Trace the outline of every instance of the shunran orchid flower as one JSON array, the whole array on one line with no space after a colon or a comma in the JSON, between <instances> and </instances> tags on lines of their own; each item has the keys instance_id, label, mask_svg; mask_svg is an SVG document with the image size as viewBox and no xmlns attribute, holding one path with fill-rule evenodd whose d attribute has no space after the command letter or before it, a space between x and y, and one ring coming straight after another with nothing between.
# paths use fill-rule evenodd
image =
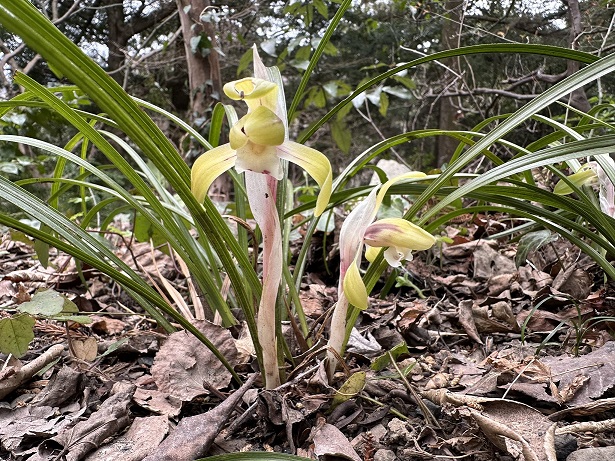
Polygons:
<instances>
[{"instance_id":1,"label":"shunran orchid flower","mask_svg":"<svg viewBox=\"0 0 615 461\"><path fill-rule=\"evenodd\" d=\"M583 165L574 173L566 178L577 188L587 185L593 185L597 184L599 188L599 202L601 211L611 217L615 217L615 186L600 163L593 161ZM561 179L554 187L554 193L560 195L567 195L573 193L572 187ZM615 169L615 161L607 155L601 155L600 160L610 166L610 168Z\"/></svg>"},{"instance_id":2,"label":"shunran orchid flower","mask_svg":"<svg viewBox=\"0 0 615 461\"><path fill-rule=\"evenodd\" d=\"M248 107L248 112L231 127L228 143L210 150L197 159L192 169L191 184L193 193L198 200L204 200L213 180L233 166L239 173L244 173L246 190L250 207L262 234L262 283L263 287L256 320L258 339L262 352L262 370L267 388L272 389L280 384L275 323L276 303L285 261L282 243L282 234L276 202L277 183L284 173L282 161L287 160L301 166L319 184L320 190L314 212L316 216L320 215L328 204L332 187L332 172L329 160L319 151L288 140L287 119L283 90L273 79L273 75L280 76L276 68L266 68L254 47L254 76L229 83L224 86L224 92L231 99L244 101Z\"/></svg>"},{"instance_id":3,"label":"shunran orchid flower","mask_svg":"<svg viewBox=\"0 0 615 461\"><path fill-rule=\"evenodd\" d=\"M277 84L264 78L266 73L261 77L246 78L225 84L223 88L226 95L231 99L244 101L248 107L248 112L231 128L228 143L210 150L198 158L192 167L192 190L197 199L203 201L210 186L217 177L232 167L238 172L250 171L269 175L278 180L284 175L281 160L287 160L300 166L317 182L321 189L317 201L314 214L318 216L323 212L331 195L332 181L332 172L329 160L319 151L295 142L288 140L285 120L286 110L279 97L281 90ZM255 49L255 70L258 62L262 65Z\"/></svg>"},{"instance_id":4,"label":"shunran orchid flower","mask_svg":"<svg viewBox=\"0 0 615 461\"><path fill-rule=\"evenodd\" d=\"M368 308L368 293L361 277L359 269L364 246L367 246L366 257L372 260L383 247L388 247L383 254L390 266L399 267L402 260L408 260L412 258L411 252L429 249L435 244L436 238L418 226L400 218L386 218L373 222L389 188L397 182L408 179L426 177L424 173L412 172L396 177L388 181L380 187L376 187L348 216L342 226L339 239L340 253L340 279L338 287L338 300L332 318L329 348L335 350L337 354L329 352L329 376L333 374L337 360L336 355L340 356L343 351L346 332L346 319L349 303L361 310Z\"/></svg>"}]
</instances>

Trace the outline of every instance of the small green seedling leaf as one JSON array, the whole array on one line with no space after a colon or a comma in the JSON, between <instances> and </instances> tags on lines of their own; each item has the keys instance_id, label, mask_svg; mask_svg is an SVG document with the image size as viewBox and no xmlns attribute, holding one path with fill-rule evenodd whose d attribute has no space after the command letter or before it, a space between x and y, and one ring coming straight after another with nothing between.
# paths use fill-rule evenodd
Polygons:
<instances>
[{"instance_id":1,"label":"small green seedling leaf","mask_svg":"<svg viewBox=\"0 0 615 461\"><path fill-rule=\"evenodd\" d=\"M20 314L0 320L0 351L6 354L11 354L16 357L20 357L25 354L30 343L34 338L33 328L35 324L34 318L26 314Z\"/></svg>"},{"instance_id":2,"label":"small green seedling leaf","mask_svg":"<svg viewBox=\"0 0 615 461\"><path fill-rule=\"evenodd\" d=\"M521 237L519 241L519 244L515 258L515 263L517 268L524 264L530 252L536 251L545 245L557 239L557 234L553 234L550 230L545 230L547 229L528 233Z\"/></svg>"},{"instance_id":3,"label":"small green seedling leaf","mask_svg":"<svg viewBox=\"0 0 615 461\"><path fill-rule=\"evenodd\" d=\"M30 314L36 316L52 317L62 313L74 313L78 312L78 308L74 303L64 296L57 292L47 289L49 290L40 290L33 295L31 300L18 306L18 310L21 312Z\"/></svg>"},{"instance_id":4,"label":"small green seedling leaf","mask_svg":"<svg viewBox=\"0 0 615 461\"><path fill-rule=\"evenodd\" d=\"M348 378L348 379L340 388L334 396L330 409L332 410L339 405L353 397L360 392L364 388L366 381L366 372L356 372Z\"/></svg>"},{"instance_id":5,"label":"small green seedling leaf","mask_svg":"<svg viewBox=\"0 0 615 461\"><path fill-rule=\"evenodd\" d=\"M63 322L70 321L81 324L88 324L92 323L92 319L86 315L72 315L68 313L66 314L62 313L51 317L52 320Z\"/></svg>"},{"instance_id":6,"label":"small green seedling leaf","mask_svg":"<svg viewBox=\"0 0 615 461\"><path fill-rule=\"evenodd\" d=\"M108 347L106 351L101 354L100 353L100 357L104 357L112 353L128 342L130 340L127 338L123 338L113 343Z\"/></svg>"},{"instance_id":7,"label":"small green seedling leaf","mask_svg":"<svg viewBox=\"0 0 615 461\"><path fill-rule=\"evenodd\" d=\"M375 371L380 371L386 367L390 364L390 356L388 352L387 352L374 359L371 365L371 369ZM394 359L397 360L400 356L409 354L409 351L405 342L402 342L392 348L390 352Z\"/></svg>"}]
</instances>

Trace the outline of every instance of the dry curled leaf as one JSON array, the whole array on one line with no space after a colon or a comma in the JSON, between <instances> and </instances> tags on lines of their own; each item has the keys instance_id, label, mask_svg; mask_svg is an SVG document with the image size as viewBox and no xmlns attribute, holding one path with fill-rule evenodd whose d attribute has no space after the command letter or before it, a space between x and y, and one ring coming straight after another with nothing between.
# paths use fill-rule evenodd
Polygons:
<instances>
[{"instance_id":1,"label":"dry curled leaf","mask_svg":"<svg viewBox=\"0 0 615 461\"><path fill-rule=\"evenodd\" d=\"M615 350L615 342L611 341L606 343L600 348L586 355L578 357L546 357L542 359L543 363L550 367L553 381L557 383L561 393L564 390L570 391L574 390L572 398L567 402L574 406L589 403L594 399L601 397L604 393L615 386L615 369L612 365L613 357ZM583 380L583 376L590 380Z\"/></svg>"}]
</instances>

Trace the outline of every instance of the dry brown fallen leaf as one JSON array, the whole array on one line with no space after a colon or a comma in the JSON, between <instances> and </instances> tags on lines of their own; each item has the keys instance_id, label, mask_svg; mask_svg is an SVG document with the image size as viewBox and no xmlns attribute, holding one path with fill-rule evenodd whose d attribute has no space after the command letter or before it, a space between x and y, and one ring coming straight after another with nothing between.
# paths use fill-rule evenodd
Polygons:
<instances>
[{"instance_id":1,"label":"dry brown fallen leaf","mask_svg":"<svg viewBox=\"0 0 615 461\"><path fill-rule=\"evenodd\" d=\"M334 457L352 461L363 461L357 453L345 435L336 427L330 424L324 422L324 418L319 418L311 436L314 447L313 451L317 456Z\"/></svg>"},{"instance_id":2,"label":"dry brown fallen leaf","mask_svg":"<svg viewBox=\"0 0 615 461\"><path fill-rule=\"evenodd\" d=\"M83 390L84 384L84 374L65 365L55 373L43 391L36 395L30 405L42 406L60 407L65 404L76 400L76 396Z\"/></svg>"},{"instance_id":3,"label":"dry brown fallen leaf","mask_svg":"<svg viewBox=\"0 0 615 461\"><path fill-rule=\"evenodd\" d=\"M95 360L97 356L98 352L98 348L96 339L92 337L89 337L84 340L79 340L77 339L71 340L70 347L76 358L84 361L91 362Z\"/></svg>"},{"instance_id":4,"label":"dry brown fallen leaf","mask_svg":"<svg viewBox=\"0 0 615 461\"><path fill-rule=\"evenodd\" d=\"M182 401L178 398L163 392L153 389L144 389L138 387L133 397L134 402L141 407L152 412L174 418L180 414L182 406Z\"/></svg>"},{"instance_id":5,"label":"dry brown fallen leaf","mask_svg":"<svg viewBox=\"0 0 615 461\"><path fill-rule=\"evenodd\" d=\"M472 306L473 308L474 301L470 300L464 300L459 303L458 310L458 318L459 322L462 326L470 338L479 344L484 344L478 332L474 319L473 311Z\"/></svg>"},{"instance_id":6,"label":"dry brown fallen leaf","mask_svg":"<svg viewBox=\"0 0 615 461\"><path fill-rule=\"evenodd\" d=\"M609 341L598 349L588 354L577 357L560 356L556 357L545 357L540 361L551 368L552 379L558 384L558 389L564 389L574 385L575 381L579 381L579 376L589 377L577 391L574 396L567 403L573 406L587 404L600 397L607 391L615 386L615 367L613 367L613 358L615 354L615 341Z\"/></svg>"},{"instance_id":7,"label":"dry brown fallen leaf","mask_svg":"<svg viewBox=\"0 0 615 461\"><path fill-rule=\"evenodd\" d=\"M501 254L490 245L482 241L476 246L476 247L473 253L474 265L474 280L480 279L484 279L488 280L497 275L508 274L514 274L517 270L514 262L509 258Z\"/></svg>"},{"instance_id":8,"label":"dry brown fallen leaf","mask_svg":"<svg viewBox=\"0 0 615 461\"><path fill-rule=\"evenodd\" d=\"M208 393L204 383L218 389L228 386L232 377L230 373L207 347L200 342L197 338L185 331L172 333L156 355L151 371L153 377L159 390L179 398L184 401L191 401L194 397ZM212 342L229 362L236 365L239 361L235 341L228 329L203 321L193 321L194 325Z\"/></svg>"},{"instance_id":9,"label":"dry brown fallen leaf","mask_svg":"<svg viewBox=\"0 0 615 461\"><path fill-rule=\"evenodd\" d=\"M548 458L554 449L550 446L546 446L545 442L547 434L553 424L549 419L540 412L529 406L518 402L508 400L479 397L463 394L452 393L445 390L422 391L422 396L441 406L445 404L453 405L476 421L482 431L496 447L515 456L523 455L526 461L540 461Z\"/></svg>"},{"instance_id":10,"label":"dry brown fallen leaf","mask_svg":"<svg viewBox=\"0 0 615 461\"><path fill-rule=\"evenodd\" d=\"M251 388L258 374L252 374L244 384L223 402L213 409L203 414L182 418L174 430L153 452L142 461L190 461L206 455L214 441L234 411L236 405L240 403L246 391Z\"/></svg>"},{"instance_id":11,"label":"dry brown fallen leaf","mask_svg":"<svg viewBox=\"0 0 615 461\"><path fill-rule=\"evenodd\" d=\"M22 406L14 409L0 408L0 446L5 450L13 453L17 451L24 454L31 449L32 445L28 444L27 440L33 438L36 434L40 437L51 437L57 433L57 426L63 417L57 414L57 409L49 406L36 407L28 406Z\"/></svg>"},{"instance_id":12,"label":"dry brown fallen leaf","mask_svg":"<svg viewBox=\"0 0 615 461\"><path fill-rule=\"evenodd\" d=\"M85 461L140 461L155 450L162 441L168 432L169 428L168 417L164 416L153 416L136 418L127 432L112 442L99 448L98 450L85 458Z\"/></svg>"},{"instance_id":13,"label":"dry brown fallen leaf","mask_svg":"<svg viewBox=\"0 0 615 461\"><path fill-rule=\"evenodd\" d=\"M68 461L79 461L95 448L101 445L104 440L119 433L130 424L129 408L136 387L132 384L125 382L117 382L112 389L113 395L103 402L99 409L90 415L88 419L60 432L57 436L47 440L40 445L38 454L30 459L34 461L39 461L51 459L55 456Z\"/></svg>"},{"instance_id":14,"label":"dry brown fallen leaf","mask_svg":"<svg viewBox=\"0 0 615 461\"><path fill-rule=\"evenodd\" d=\"M98 334L103 334L112 335L121 333L127 326L126 322L121 320L108 317L96 316L92 316L92 322L89 326L91 330Z\"/></svg>"},{"instance_id":15,"label":"dry brown fallen leaf","mask_svg":"<svg viewBox=\"0 0 615 461\"><path fill-rule=\"evenodd\" d=\"M558 421L567 417L568 416L588 416L601 414L615 410L615 398L608 398L596 401L574 407L561 410L550 415L549 418L553 421Z\"/></svg>"}]
</instances>

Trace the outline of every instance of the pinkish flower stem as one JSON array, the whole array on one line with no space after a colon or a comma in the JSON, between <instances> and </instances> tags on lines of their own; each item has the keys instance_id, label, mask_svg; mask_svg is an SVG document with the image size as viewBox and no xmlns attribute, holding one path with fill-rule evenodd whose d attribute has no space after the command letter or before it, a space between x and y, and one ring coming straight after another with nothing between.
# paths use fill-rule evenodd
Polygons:
<instances>
[{"instance_id":1,"label":"pinkish flower stem","mask_svg":"<svg viewBox=\"0 0 615 461\"><path fill-rule=\"evenodd\" d=\"M343 356L343 352L346 333L346 320L349 303L341 288L339 289L339 297L334 309L331 321L330 337L328 342L327 363L327 373L329 380L331 380L335 371L338 361L337 356L341 356ZM332 349L336 351L337 355L330 351Z\"/></svg>"},{"instance_id":2,"label":"pinkish flower stem","mask_svg":"<svg viewBox=\"0 0 615 461\"><path fill-rule=\"evenodd\" d=\"M262 365L266 388L271 389L280 386L280 376L278 366L276 334L276 302L282 276L283 252L282 248L281 229L276 203L277 180L270 176L258 173L246 172L246 188L249 202L254 216L261 230L263 241L262 259L263 269L263 288L257 318L258 340L262 350L263 361Z\"/></svg>"}]
</instances>

